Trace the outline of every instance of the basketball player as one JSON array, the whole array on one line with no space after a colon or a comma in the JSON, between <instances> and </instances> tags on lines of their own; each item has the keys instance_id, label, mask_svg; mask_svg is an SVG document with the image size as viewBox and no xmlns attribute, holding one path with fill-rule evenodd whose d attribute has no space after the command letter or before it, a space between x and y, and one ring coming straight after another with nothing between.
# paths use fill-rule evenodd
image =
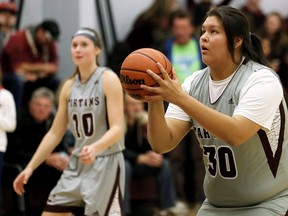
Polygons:
<instances>
[{"instance_id":1,"label":"basketball player","mask_svg":"<svg viewBox=\"0 0 288 216\"><path fill-rule=\"evenodd\" d=\"M85 215L94 216L102 216L107 215L120 216L122 211L121 207L122 203L124 184L124 160L122 152L124 147L123 143L124 127L123 93L120 82L116 74L107 68L100 67L97 60L101 50L100 40L97 33L93 30L89 28L82 28L73 35L71 45L71 53L72 59L76 66L76 70L73 76L65 82L60 93L59 106L55 119L51 128L42 141L39 147L31 160L23 172L18 175L14 182L14 188L18 195L22 195L25 191L24 186L27 182L35 169L40 165L56 146L63 136L68 124L75 137L75 147L69 162L68 168L64 171L58 183L52 191L49 197L44 211L43 216L61 215L66 216L71 215L71 212L82 207L85 207Z\"/></svg>"},{"instance_id":2,"label":"basketball player","mask_svg":"<svg viewBox=\"0 0 288 216\"><path fill-rule=\"evenodd\" d=\"M157 95L151 96L146 96L145 100L149 103L148 137L154 150L159 153L167 152L174 148L193 126L203 151L203 158L206 168L204 187L206 198L198 212L198 216L245 216L260 215L279 216L288 215L288 119L287 105L283 95L283 89L275 72L265 66L265 61L259 39L256 35L249 33L249 27L247 19L243 13L236 9L228 6L223 6L212 9L204 20L200 42L203 60L207 67L193 74L185 80L182 87L176 78L170 79L165 70L160 65L164 78L160 77L148 70L149 74L159 83L159 87L142 86L142 88ZM164 117L163 98L171 103Z\"/></svg>"}]
</instances>

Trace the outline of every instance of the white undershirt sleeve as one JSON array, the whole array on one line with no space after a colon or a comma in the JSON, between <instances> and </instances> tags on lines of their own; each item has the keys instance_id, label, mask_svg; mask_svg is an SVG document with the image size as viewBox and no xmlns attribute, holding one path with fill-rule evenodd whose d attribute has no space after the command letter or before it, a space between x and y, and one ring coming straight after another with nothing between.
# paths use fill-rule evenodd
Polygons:
<instances>
[{"instance_id":1,"label":"white undershirt sleeve","mask_svg":"<svg viewBox=\"0 0 288 216\"><path fill-rule=\"evenodd\" d=\"M283 92L281 84L278 78L272 73L267 69L263 69L263 70L253 73L247 81L244 86L240 93L239 102L234 111L234 115L240 115L245 117L249 119L258 124L264 128L270 130L275 115L279 107L280 102L283 98Z\"/></svg>"}]
</instances>

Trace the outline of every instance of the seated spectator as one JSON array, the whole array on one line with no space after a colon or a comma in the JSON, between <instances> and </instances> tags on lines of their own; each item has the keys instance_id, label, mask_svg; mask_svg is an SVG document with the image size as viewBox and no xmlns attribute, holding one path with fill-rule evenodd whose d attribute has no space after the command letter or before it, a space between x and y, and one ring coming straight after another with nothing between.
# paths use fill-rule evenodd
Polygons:
<instances>
[{"instance_id":1,"label":"seated spectator","mask_svg":"<svg viewBox=\"0 0 288 216\"><path fill-rule=\"evenodd\" d=\"M245 4L239 9L245 14L248 19L250 26L250 30L251 32L255 32L259 30L259 28L261 28L265 20L265 14L262 10L260 6L260 4L261 0L246 0Z\"/></svg>"},{"instance_id":2,"label":"seated spectator","mask_svg":"<svg viewBox=\"0 0 288 216\"><path fill-rule=\"evenodd\" d=\"M168 24L168 19L172 11L179 7L176 0L154 0L152 4L144 11L138 16L133 24L131 31L128 34L125 42L129 44L132 51L136 49L149 47L152 48L158 48L158 46L169 31Z\"/></svg>"},{"instance_id":3,"label":"seated spectator","mask_svg":"<svg viewBox=\"0 0 288 216\"><path fill-rule=\"evenodd\" d=\"M202 23L208 11L214 7L217 7L223 5L227 5L232 1L230 0L226 0L218 1L217 5L214 1L210 0L201 0L197 1L193 0L186 0L186 4L189 11L191 11L191 13L193 16L193 24L194 24L196 29L195 31L195 35L198 37L200 37L202 32L201 33L201 29Z\"/></svg>"},{"instance_id":4,"label":"seated spectator","mask_svg":"<svg viewBox=\"0 0 288 216\"><path fill-rule=\"evenodd\" d=\"M58 56L55 41L58 39L60 32L58 24L52 20L46 20L37 25L30 26L22 30L21 30L10 36L2 52L1 59L1 66L3 73L3 84L7 89L11 91L14 96L18 111L21 107L26 107L26 106L33 91L40 87L46 87L56 92L59 84L59 81L56 76L58 68Z\"/></svg>"},{"instance_id":5,"label":"seated spectator","mask_svg":"<svg viewBox=\"0 0 288 216\"><path fill-rule=\"evenodd\" d=\"M9 139L8 157L6 159L11 163L16 163L25 166L29 161L33 155L43 137L50 128L54 118L53 107L54 109L54 95L52 91L44 87L34 90L27 109L23 109L17 116L17 126L14 133L10 134ZM66 168L68 161L68 155L63 143L61 143L39 168L35 172L27 185L28 189L27 188L28 216L40 216L43 209L45 207L47 198L51 189L54 187L62 172Z\"/></svg>"},{"instance_id":6,"label":"seated spectator","mask_svg":"<svg viewBox=\"0 0 288 216\"><path fill-rule=\"evenodd\" d=\"M17 19L17 11L16 4L13 2L0 2L0 54L2 51L3 47L7 41L11 34L13 34L15 31L15 27Z\"/></svg>"},{"instance_id":7,"label":"seated spectator","mask_svg":"<svg viewBox=\"0 0 288 216\"><path fill-rule=\"evenodd\" d=\"M3 206L3 204L2 199L3 199L2 192L2 181L1 183L2 177L3 166L4 156L6 151L7 145L7 132L12 132L15 130L16 126L16 110L15 103L13 97L13 96L10 92L3 88L1 80L2 80L2 75L0 70L0 216Z\"/></svg>"},{"instance_id":8,"label":"seated spectator","mask_svg":"<svg viewBox=\"0 0 288 216\"><path fill-rule=\"evenodd\" d=\"M282 52L280 58L280 62L278 70L276 71L278 74L284 89L286 94L286 97L288 97L288 44L287 44L283 47Z\"/></svg>"},{"instance_id":9,"label":"seated spectator","mask_svg":"<svg viewBox=\"0 0 288 216\"><path fill-rule=\"evenodd\" d=\"M269 41L266 42L270 43L270 51L268 56L265 57L269 60L269 61L272 68L276 71L279 69L280 60L282 52L283 47L287 44L288 44L288 38L287 34L284 29L284 20L281 14L277 12L270 12L268 15L267 13L264 23L262 27L259 31L258 33L261 38Z\"/></svg>"},{"instance_id":10,"label":"seated spectator","mask_svg":"<svg viewBox=\"0 0 288 216\"><path fill-rule=\"evenodd\" d=\"M166 41L165 46L165 54L171 62L173 66L177 72L177 76L181 83L183 82L186 77L190 75L195 71L202 69L204 66L202 60L199 43L199 39L194 36L195 27L192 23L192 19L188 11L183 10L179 9L172 13L169 22L172 34L172 36Z\"/></svg>"},{"instance_id":11,"label":"seated spectator","mask_svg":"<svg viewBox=\"0 0 288 216\"><path fill-rule=\"evenodd\" d=\"M127 128L125 139L126 150L125 148L124 153L126 168L126 178L124 200L124 209L126 214L131 214L130 197L130 184L131 178L144 178L148 176L155 176L157 180L157 184L159 188L159 208L160 210L159 215L173 215L168 210L174 206L176 198L174 184L171 172L169 160L163 156L152 151L147 139L146 134L147 114L144 108L144 104L142 101L136 100L126 94L125 97L125 106L124 106L126 118Z\"/></svg>"},{"instance_id":12,"label":"seated spectator","mask_svg":"<svg viewBox=\"0 0 288 216\"><path fill-rule=\"evenodd\" d=\"M150 6L145 10L138 15L134 21L130 31L128 33L126 38L121 42L116 43L112 51L109 55L107 59L108 61L107 66L117 73L118 76L123 61L128 54L137 49L150 47L149 48L159 49L163 47L163 43L169 34L168 22L168 18L171 12L179 7L176 0L153 0Z\"/></svg>"}]
</instances>

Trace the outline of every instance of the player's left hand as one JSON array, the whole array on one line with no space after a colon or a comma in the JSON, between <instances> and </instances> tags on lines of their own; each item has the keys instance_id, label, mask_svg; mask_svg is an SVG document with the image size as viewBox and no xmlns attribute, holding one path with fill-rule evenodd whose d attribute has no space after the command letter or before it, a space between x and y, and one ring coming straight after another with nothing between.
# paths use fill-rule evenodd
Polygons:
<instances>
[{"instance_id":1,"label":"player's left hand","mask_svg":"<svg viewBox=\"0 0 288 216\"><path fill-rule=\"evenodd\" d=\"M92 145L88 145L90 146L85 146L83 147L81 152L80 155L80 160L83 164L87 165L92 164L95 160L96 156L96 152L94 146Z\"/></svg>"},{"instance_id":2,"label":"player's left hand","mask_svg":"<svg viewBox=\"0 0 288 216\"><path fill-rule=\"evenodd\" d=\"M177 78L175 71L173 67L172 74L172 78L170 78L167 72L160 63L157 63L157 65L162 74L162 77L161 77L152 71L147 69L147 73L160 85L155 87L150 87L145 85L141 85L141 88L150 92L154 94L145 96L144 100L147 102L159 100L165 100L172 103L176 100L183 97L181 97L181 94L185 93L184 92L180 83Z\"/></svg>"}]
</instances>

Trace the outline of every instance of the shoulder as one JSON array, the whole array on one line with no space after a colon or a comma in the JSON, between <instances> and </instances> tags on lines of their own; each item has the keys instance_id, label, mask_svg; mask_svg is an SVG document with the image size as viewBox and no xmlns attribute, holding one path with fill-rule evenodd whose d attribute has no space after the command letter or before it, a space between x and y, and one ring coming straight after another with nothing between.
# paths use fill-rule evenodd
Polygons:
<instances>
[{"instance_id":1,"label":"shoulder","mask_svg":"<svg viewBox=\"0 0 288 216\"><path fill-rule=\"evenodd\" d=\"M9 97L13 97L12 93L8 90L4 88L0 89L0 90L2 97L3 95Z\"/></svg>"},{"instance_id":2,"label":"shoulder","mask_svg":"<svg viewBox=\"0 0 288 216\"><path fill-rule=\"evenodd\" d=\"M0 95L0 101L4 102L5 103L10 104L15 103L14 98L12 94L9 90L5 89L1 89L0 92L1 97Z\"/></svg>"},{"instance_id":3,"label":"shoulder","mask_svg":"<svg viewBox=\"0 0 288 216\"><path fill-rule=\"evenodd\" d=\"M68 99L69 96L74 82L74 78L70 78L65 81L64 82L61 88L61 90L60 97L67 99Z\"/></svg>"},{"instance_id":4,"label":"shoulder","mask_svg":"<svg viewBox=\"0 0 288 216\"><path fill-rule=\"evenodd\" d=\"M185 92L189 92L189 91L191 87L192 82L198 77L202 75L205 71L207 69L201 69L203 70L199 70L195 72L186 78L183 83L182 86Z\"/></svg>"},{"instance_id":5,"label":"shoulder","mask_svg":"<svg viewBox=\"0 0 288 216\"><path fill-rule=\"evenodd\" d=\"M109 68L105 68L103 72L103 83L106 84L120 83L120 80L117 74Z\"/></svg>"},{"instance_id":6,"label":"shoulder","mask_svg":"<svg viewBox=\"0 0 288 216\"><path fill-rule=\"evenodd\" d=\"M27 45L27 41L25 31L20 31L13 33L9 38L7 42L5 47L3 48L6 50L13 49L20 46L23 47L25 47Z\"/></svg>"},{"instance_id":7,"label":"shoulder","mask_svg":"<svg viewBox=\"0 0 288 216\"><path fill-rule=\"evenodd\" d=\"M122 88L120 80L118 76L115 72L108 68L103 72L103 91L106 96L109 94L109 95L114 94L121 94L122 90Z\"/></svg>"},{"instance_id":8,"label":"shoulder","mask_svg":"<svg viewBox=\"0 0 288 216\"><path fill-rule=\"evenodd\" d=\"M280 83L279 77L278 77L277 73L270 68L255 62L252 62L251 60L250 64L247 64L247 69L245 70L252 70L252 73L249 79L251 82L251 80L258 81L270 81L274 80Z\"/></svg>"},{"instance_id":9,"label":"shoulder","mask_svg":"<svg viewBox=\"0 0 288 216\"><path fill-rule=\"evenodd\" d=\"M17 31L15 32L9 37L8 42L11 41L9 42L14 41L12 42L17 41L21 41L25 39L26 41L26 34L24 30L20 30L22 31Z\"/></svg>"}]
</instances>

